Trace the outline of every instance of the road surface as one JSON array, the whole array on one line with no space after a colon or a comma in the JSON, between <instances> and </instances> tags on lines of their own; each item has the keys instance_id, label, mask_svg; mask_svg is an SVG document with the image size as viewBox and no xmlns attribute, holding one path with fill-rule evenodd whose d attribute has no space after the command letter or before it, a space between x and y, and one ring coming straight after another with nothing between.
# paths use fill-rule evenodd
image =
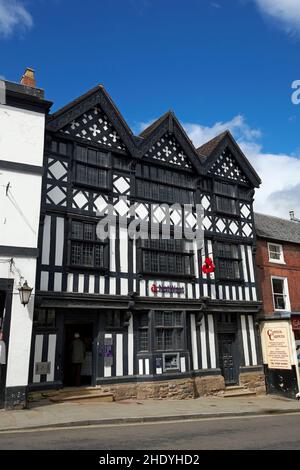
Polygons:
<instances>
[{"instance_id":1,"label":"road surface","mask_svg":"<svg viewBox=\"0 0 300 470\"><path fill-rule=\"evenodd\" d=\"M300 449L300 414L295 414L286 415L217 419L183 421L163 423L113 426L90 426L78 428L56 429L45 431L4 433L0 433L0 450L27 449L99 450L113 449L132 450L145 450L149 449L156 450L180 450L249 449L253 450L262 449Z\"/></svg>"}]
</instances>

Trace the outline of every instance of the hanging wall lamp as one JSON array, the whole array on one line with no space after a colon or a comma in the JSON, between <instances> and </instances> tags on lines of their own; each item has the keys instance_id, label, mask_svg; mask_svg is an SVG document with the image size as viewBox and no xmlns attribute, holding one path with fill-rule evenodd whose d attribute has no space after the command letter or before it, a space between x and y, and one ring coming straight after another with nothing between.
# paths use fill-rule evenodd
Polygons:
<instances>
[{"instance_id":1,"label":"hanging wall lamp","mask_svg":"<svg viewBox=\"0 0 300 470\"><path fill-rule=\"evenodd\" d=\"M20 296L20 300L22 304L25 307L29 302L33 288L30 288L27 283L27 281L25 281L23 285L18 288Z\"/></svg>"}]
</instances>

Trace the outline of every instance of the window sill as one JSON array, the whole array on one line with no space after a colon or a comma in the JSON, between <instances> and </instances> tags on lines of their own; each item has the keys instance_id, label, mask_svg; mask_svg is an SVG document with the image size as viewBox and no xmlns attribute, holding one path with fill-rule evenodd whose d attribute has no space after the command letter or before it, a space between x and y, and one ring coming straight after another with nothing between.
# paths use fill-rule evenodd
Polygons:
<instances>
[{"instance_id":1,"label":"window sill","mask_svg":"<svg viewBox=\"0 0 300 470\"><path fill-rule=\"evenodd\" d=\"M223 211L216 209L216 213L224 216L233 218L237 219L241 216L239 214Z\"/></svg>"},{"instance_id":2,"label":"window sill","mask_svg":"<svg viewBox=\"0 0 300 470\"><path fill-rule=\"evenodd\" d=\"M277 260L269 259L269 263L282 265L286 265L286 262L285 261Z\"/></svg>"},{"instance_id":3,"label":"window sill","mask_svg":"<svg viewBox=\"0 0 300 470\"><path fill-rule=\"evenodd\" d=\"M243 285L245 282L245 280L243 279L235 279L223 278L219 278L218 277L217 282L228 283L232 283L239 284Z\"/></svg>"},{"instance_id":4,"label":"window sill","mask_svg":"<svg viewBox=\"0 0 300 470\"><path fill-rule=\"evenodd\" d=\"M90 272L101 273L103 274L108 273L109 269L110 268L105 267L105 268L94 267L82 266L75 265L77 266L72 265L68 265L67 267L67 271L70 272L86 271Z\"/></svg>"},{"instance_id":5,"label":"window sill","mask_svg":"<svg viewBox=\"0 0 300 470\"><path fill-rule=\"evenodd\" d=\"M195 279L195 275L183 274L160 273L146 272L142 272L138 274L143 278L147 278L151 279L154 278L170 280L177 279L175 280L180 280L184 281L189 280L190 282Z\"/></svg>"},{"instance_id":6,"label":"window sill","mask_svg":"<svg viewBox=\"0 0 300 470\"><path fill-rule=\"evenodd\" d=\"M111 191L112 188L110 187L99 186L86 183L82 183L74 181L73 184L73 189L82 188L93 189L97 191L103 191L107 192Z\"/></svg>"}]
</instances>

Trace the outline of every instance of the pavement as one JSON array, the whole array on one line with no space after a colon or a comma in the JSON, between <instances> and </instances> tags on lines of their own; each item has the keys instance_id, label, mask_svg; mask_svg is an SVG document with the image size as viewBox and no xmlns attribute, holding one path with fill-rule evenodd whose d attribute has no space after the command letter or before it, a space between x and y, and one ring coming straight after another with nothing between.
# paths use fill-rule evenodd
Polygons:
<instances>
[{"instance_id":1,"label":"pavement","mask_svg":"<svg viewBox=\"0 0 300 470\"><path fill-rule=\"evenodd\" d=\"M116 402L108 402L90 403L86 402L76 403L53 403L48 400L44 400L30 403L29 409L21 410L0 410L0 432L69 427L96 425L106 425L187 420L192 420L210 418L222 418L257 415L293 413L300 413L300 402L281 397L267 395L269 396L239 397L228 398L218 397L202 397L197 399L181 400L128 400Z\"/></svg>"}]
</instances>

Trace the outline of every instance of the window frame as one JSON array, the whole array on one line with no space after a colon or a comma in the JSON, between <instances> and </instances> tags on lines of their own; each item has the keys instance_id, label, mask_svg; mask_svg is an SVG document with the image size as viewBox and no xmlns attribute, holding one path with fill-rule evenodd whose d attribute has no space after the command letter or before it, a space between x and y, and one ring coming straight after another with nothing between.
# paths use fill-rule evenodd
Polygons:
<instances>
[{"instance_id":1,"label":"window frame","mask_svg":"<svg viewBox=\"0 0 300 470\"><path fill-rule=\"evenodd\" d=\"M143 312L142 315L146 317L148 321L146 325L142 323L142 319L140 316L138 319L138 352L141 353L146 353L150 352L151 348L150 335L150 317L149 312ZM143 349L139 346L141 346L141 333L146 331L147 335L147 349Z\"/></svg>"},{"instance_id":2,"label":"window frame","mask_svg":"<svg viewBox=\"0 0 300 470\"><path fill-rule=\"evenodd\" d=\"M89 224L94 226L96 231L97 221L84 219L75 217L71 217L69 220L68 229L68 267L73 270L84 270L102 272L107 272L109 269L109 239L102 241L97 239L95 234L93 241L87 239L74 237L72 234L72 228L73 222L78 222L82 224ZM72 261L72 243L89 244L93 246L103 246L103 266L95 266L95 262L93 266L89 266L82 264L74 264ZM95 259L95 252L94 254L94 261Z\"/></svg>"},{"instance_id":3,"label":"window frame","mask_svg":"<svg viewBox=\"0 0 300 470\"><path fill-rule=\"evenodd\" d=\"M268 245L268 252L269 262L279 264L286 264L284 260L284 256L283 245L278 243L276 243L268 242L267 247ZM270 246L272 245L280 248L280 259L276 260L276 259L271 258L271 251ZM273 253L275 253L274 250Z\"/></svg>"},{"instance_id":4,"label":"window frame","mask_svg":"<svg viewBox=\"0 0 300 470\"><path fill-rule=\"evenodd\" d=\"M185 343L185 328L186 318L185 311L161 310L155 310L153 313L153 324L154 346L154 352L157 353L167 353L167 354L184 351L186 346ZM163 348L160 349L158 346L158 336L157 334L158 330L162 332L171 331L172 345L170 349L166 349L166 337L163 338ZM172 325L158 324L157 325L156 316L158 313L163 315L163 319L166 314L172 314L173 320ZM176 325L176 321L174 319L176 314L180 314L181 325ZM176 342L176 335L179 330L180 334L180 348Z\"/></svg>"},{"instance_id":5,"label":"window frame","mask_svg":"<svg viewBox=\"0 0 300 470\"><path fill-rule=\"evenodd\" d=\"M97 147L93 147L92 145L85 145L77 143L74 143L73 156L73 169L72 173L73 177L73 183L75 186L91 188L104 191L111 191L112 187L112 179L113 159L111 151L106 151ZM79 165L83 166L86 168L92 168L96 170L105 171L107 174L107 185L97 185L92 183L77 181L77 166ZM79 147L85 148L87 153L90 150L101 153L106 154L108 163L106 165L95 163L85 162L79 159L76 154Z\"/></svg>"},{"instance_id":6,"label":"window frame","mask_svg":"<svg viewBox=\"0 0 300 470\"><path fill-rule=\"evenodd\" d=\"M237 282L242 283L244 282L244 278L242 260L242 256L239 244L231 241L226 241L216 240L214 247L215 257L217 261L216 263L217 269L217 277L220 281L233 282ZM221 277L220 260L225 260L238 263L239 274L239 278L233 277L235 278L230 278L222 276ZM225 254L221 255L219 253L219 244L232 246L236 247L237 256L233 257L234 256L226 256Z\"/></svg>"},{"instance_id":7,"label":"window frame","mask_svg":"<svg viewBox=\"0 0 300 470\"><path fill-rule=\"evenodd\" d=\"M58 321L57 320L57 313L55 309L53 308L40 308L36 307L34 310L33 317L33 327L35 331L38 330L56 330L57 328ZM41 323L40 324L37 320L37 316L43 311L45 314L45 322ZM49 322L49 314L53 314L54 321L51 325Z\"/></svg>"},{"instance_id":8,"label":"window frame","mask_svg":"<svg viewBox=\"0 0 300 470\"><path fill-rule=\"evenodd\" d=\"M171 204L177 203L184 204L189 204L196 205L196 200L197 179L192 173L168 167L164 167L157 165L150 165L146 163L138 163L135 172L135 199L149 200L157 202L163 202ZM143 191L139 190L143 187ZM174 177L173 182L171 177Z\"/></svg>"},{"instance_id":9,"label":"window frame","mask_svg":"<svg viewBox=\"0 0 300 470\"><path fill-rule=\"evenodd\" d=\"M222 195L216 194L215 197L216 208L216 212L223 214L230 215L230 217L239 217L238 208L237 200L233 197L229 197ZM218 200L222 200L222 201L226 200L227 201L231 201L234 208L234 211L231 211L224 209L218 207Z\"/></svg>"},{"instance_id":10,"label":"window frame","mask_svg":"<svg viewBox=\"0 0 300 470\"><path fill-rule=\"evenodd\" d=\"M185 279L192 279L195 277L194 260L194 250L184 252L175 250L160 248L143 247L143 240L139 239L138 242L138 247L140 255L140 263L139 269L140 273L150 276L157 277L157 276L161 277ZM179 272L161 271L159 267L157 271L147 270L144 265L144 253L156 253L158 256L158 265L160 261L158 255L173 255L175 262L176 267L177 256L181 258L184 266L185 266L185 260L188 259L188 262L190 273L183 272ZM186 239L181 239L185 242L189 242ZM161 238L156 240L157 241L163 240Z\"/></svg>"},{"instance_id":11,"label":"window frame","mask_svg":"<svg viewBox=\"0 0 300 470\"><path fill-rule=\"evenodd\" d=\"M216 179L214 180L213 191L215 195L217 195L229 198L236 199L238 198L238 185L235 183L229 183L229 182L218 179ZM230 193L223 192L218 189L217 188L217 184L219 184L230 187L233 189L233 194L228 194Z\"/></svg>"},{"instance_id":12,"label":"window frame","mask_svg":"<svg viewBox=\"0 0 300 470\"><path fill-rule=\"evenodd\" d=\"M50 144L48 150L48 151L50 154L54 154L61 157L67 157L69 154L69 149L70 143L66 140L62 140L58 138L51 138ZM65 152L60 152L61 146L65 146Z\"/></svg>"},{"instance_id":13,"label":"window frame","mask_svg":"<svg viewBox=\"0 0 300 470\"><path fill-rule=\"evenodd\" d=\"M291 307L290 300L288 282L288 278L286 277L275 276L271 276L271 281L272 297L274 309L276 311L291 311ZM273 280L279 280L283 282L283 294L274 292ZM275 297L275 295L282 295L285 303L285 307L284 309L276 308Z\"/></svg>"}]
</instances>

